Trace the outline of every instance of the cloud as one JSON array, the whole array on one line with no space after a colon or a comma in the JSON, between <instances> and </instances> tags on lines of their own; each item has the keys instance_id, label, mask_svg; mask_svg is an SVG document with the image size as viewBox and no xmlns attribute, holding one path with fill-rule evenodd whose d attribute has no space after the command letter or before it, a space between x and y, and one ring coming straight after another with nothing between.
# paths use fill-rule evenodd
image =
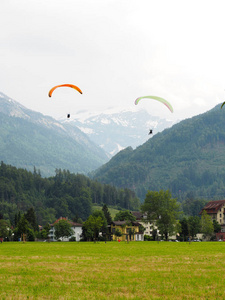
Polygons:
<instances>
[{"instance_id":1,"label":"cloud","mask_svg":"<svg viewBox=\"0 0 225 300\"><path fill-rule=\"evenodd\" d=\"M159 95L169 100L174 105L174 115L183 118L204 112L224 100L224 87L225 67L223 33L225 22L223 15L223 2L219 0L214 3L210 1L190 1L186 3L178 0L165 1L141 0L108 0L86 1L58 0L29 0L10 0L1 2L0 21L1 30L0 35L1 44L0 51L0 90L6 94L30 108L55 116L59 112L48 101L47 94L51 86L62 83L74 83L83 89L82 101L78 100L80 108L95 107L104 109L108 106L130 106L138 96L149 94ZM155 104L148 109L161 116L165 113ZM66 100L60 95L66 103L74 100L74 95L66 94Z\"/></svg>"}]
</instances>

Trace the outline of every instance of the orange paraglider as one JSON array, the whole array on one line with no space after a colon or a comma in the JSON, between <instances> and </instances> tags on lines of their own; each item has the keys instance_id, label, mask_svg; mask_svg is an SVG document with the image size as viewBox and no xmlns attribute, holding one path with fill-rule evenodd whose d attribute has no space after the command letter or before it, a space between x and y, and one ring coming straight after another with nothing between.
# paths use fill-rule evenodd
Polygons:
<instances>
[{"instance_id":1,"label":"orange paraglider","mask_svg":"<svg viewBox=\"0 0 225 300\"><path fill-rule=\"evenodd\" d=\"M51 97L54 90L59 87L68 87L72 88L76 90L81 94L82 94L82 92L79 87L76 86L72 84L61 84L63 85L59 85L55 86L49 91L48 96Z\"/></svg>"}]
</instances>

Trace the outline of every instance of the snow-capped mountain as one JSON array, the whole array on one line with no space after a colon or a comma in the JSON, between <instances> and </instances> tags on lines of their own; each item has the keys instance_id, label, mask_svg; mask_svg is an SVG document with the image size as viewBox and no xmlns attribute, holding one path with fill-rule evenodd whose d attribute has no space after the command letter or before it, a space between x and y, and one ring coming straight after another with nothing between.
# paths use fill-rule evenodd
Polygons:
<instances>
[{"instance_id":1,"label":"snow-capped mountain","mask_svg":"<svg viewBox=\"0 0 225 300\"><path fill-rule=\"evenodd\" d=\"M150 115L146 110L142 109L141 110L127 109L118 110L118 108L112 108L101 112L79 111L71 116L71 124L73 124L89 136L88 137L112 156L121 150L129 146L135 148L145 142L155 134L171 126L177 122L167 119L162 119L158 117ZM150 128L154 132L149 135Z\"/></svg>"}]
</instances>

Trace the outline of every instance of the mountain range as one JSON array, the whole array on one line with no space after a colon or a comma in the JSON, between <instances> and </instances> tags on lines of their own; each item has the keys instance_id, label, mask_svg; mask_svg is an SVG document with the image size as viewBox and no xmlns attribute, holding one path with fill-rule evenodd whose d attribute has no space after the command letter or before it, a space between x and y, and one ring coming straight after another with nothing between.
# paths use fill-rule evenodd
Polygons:
<instances>
[{"instance_id":1,"label":"mountain range","mask_svg":"<svg viewBox=\"0 0 225 300\"><path fill-rule=\"evenodd\" d=\"M218 105L213 109L203 114L184 120L161 132L156 134L142 145L133 150L132 147L128 147L117 154L108 162L97 170L92 174L93 178L98 180L103 183L111 184L118 187L126 187L134 190L141 200L144 200L147 190L152 190L169 189L174 197L177 197L180 201L189 196L210 199L224 199L225 195L225 110Z\"/></svg>"},{"instance_id":2,"label":"mountain range","mask_svg":"<svg viewBox=\"0 0 225 300\"><path fill-rule=\"evenodd\" d=\"M130 107L125 109L117 108L110 108L100 112L98 111L89 111L85 110L76 112L71 118L71 124L76 126L82 131L93 141L108 153L111 158L120 151L129 146L135 148L141 145L154 135L173 125L175 121L168 119L162 119L156 116L152 116L145 109L136 110L138 109ZM148 135L151 128L152 134Z\"/></svg>"},{"instance_id":3,"label":"mountain range","mask_svg":"<svg viewBox=\"0 0 225 300\"><path fill-rule=\"evenodd\" d=\"M102 183L109 184L121 188L128 188L133 190L142 201L148 190L168 189L181 201L189 197L212 199L224 199L225 192L225 108L221 109L219 105L205 113L172 125L173 121L156 119L143 111L106 111L101 114L94 114L83 117L87 112L78 113L75 119L60 121L28 109L2 93L0 93L0 161L21 168L25 168L32 171L35 167L44 176L52 176L58 168L71 171L69 172L88 174L92 178ZM153 134L148 136L149 129L153 129ZM115 153L111 159L108 158Z\"/></svg>"},{"instance_id":4,"label":"mountain range","mask_svg":"<svg viewBox=\"0 0 225 300\"><path fill-rule=\"evenodd\" d=\"M56 120L53 118L31 110L25 107L18 102L0 92L0 142L0 159L6 163L15 166L33 170L34 167L40 170L43 176L50 176L54 173L56 169L67 169L73 172L86 174L94 170L108 161L112 156L128 146L136 147L142 144L148 139L153 136L148 134L149 128L153 129L153 135L174 123L170 120L166 120L151 116L144 110L135 111L129 108L125 110L116 109L108 109L103 112L83 111L78 112L69 119Z\"/></svg>"},{"instance_id":5,"label":"mountain range","mask_svg":"<svg viewBox=\"0 0 225 300\"><path fill-rule=\"evenodd\" d=\"M108 160L108 156L104 150L99 147L93 142L79 129L75 125L71 126L70 122L61 123L53 118L31 110L25 107L2 93L0 93L0 160L17 167L25 168L28 170L38 169L43 176L48 176L53 175L56 169L67 169L75 173L87 173L95 169L100 166Z\"/></svg>"}]
</instances>

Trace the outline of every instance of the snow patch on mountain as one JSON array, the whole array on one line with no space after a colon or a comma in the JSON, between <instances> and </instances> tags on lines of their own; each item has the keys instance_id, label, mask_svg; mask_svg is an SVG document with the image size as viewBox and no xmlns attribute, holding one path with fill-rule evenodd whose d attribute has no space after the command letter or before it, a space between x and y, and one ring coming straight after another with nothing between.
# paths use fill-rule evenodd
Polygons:
<instances>
[{"instance_id":1,"label":"snow patch on mountain","mask_svg":"<svg viewBox=\"0 0 225 300\"><path fill-rule=\"evenodd\" d=\"M113 156L120 151L126 148L121 146L122 145L116 144L116 148L112 151L109 153Z\"/></svg>"},{"instance_id":2,"label":"snow patch on mountain","mask_svg":"<svg viewBox=\"0 0 225 300\"><path fill-rule=\"evenodd\" d=\"M77 126L80 130L86 134L88 134L89 135L94 133L94 130L91 128L85 127Z\"/></svg>"},{"instance_id":3,"label":"snow patch on mountain","mask_svg":"<svg viewBox=\"0 0 225 300\"><path fill-rule=\"evenodd\" d=\"M110 124L110 120L105 118L102 118L101 121L102 124Z\"/></svg>"},{"instance_id":4,"label":"snow patch on mountain","mask_svg":"<svg viewBox=\"0 0 225 300\"><path fill-rule=\"evenodd\" d=\"M84 110L71 114L70 124L78 127L83 132L88 135L91 140L111 155L114 155L126 147L130 146L134 149L142 144L152 137L149 133L149 129L153 130L153 135L173 125L175 122L171 120L162 119L158 117L150 115L147 111L142 108L133 107L127 108L120 108L109 108L103 111L86 111Z\"/></svg>"},{"instance_id":5,"label":"snow patch on mountain","mask_svg":"<svg viewBox=\"0 0 225 300\"><path fill-rule=\"evenodd\" d=\"M112 121L118 125L127 126L129 126L129 124L128 120L122 120L119 118L112 117Z\"/></svg>"},{"instance_id":6,"label":"snow patch on mountain","mask_svg":"<svg viewBox=\"0 0 225 300\"><path fill-rule=\"evenodd\" d=\"M157 128L157 127L159 123L160 122L154 121L147 121L146 124L148 127L151 127L151 129L156 128Z\"/></svg>"}]
</instances>

